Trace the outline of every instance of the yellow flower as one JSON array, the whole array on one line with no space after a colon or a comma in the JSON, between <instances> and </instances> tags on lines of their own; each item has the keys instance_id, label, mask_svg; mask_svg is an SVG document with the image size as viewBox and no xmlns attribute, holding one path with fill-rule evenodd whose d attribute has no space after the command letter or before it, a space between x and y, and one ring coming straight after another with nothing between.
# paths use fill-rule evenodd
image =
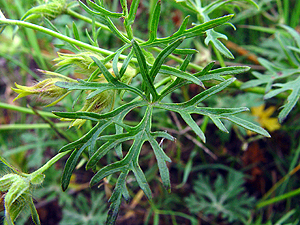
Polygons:
<instances>
[{"instance_id":1,"label":"yellow flower","mask_svg":"<svg viewBox=\"0 0 300 225\"><path fill-rule=\"evenodd\" d=\"M280 125L277 119L278 118L271 118L271 116L274 112L277 109L273 106L268 107L270 108L265 109L265 104L255 107L252 107L251 110L252 115L256 116L257 118L257 120L262 127L266 128L266 129L271 132L280 129Z\"/></svg>"}]
</instances>

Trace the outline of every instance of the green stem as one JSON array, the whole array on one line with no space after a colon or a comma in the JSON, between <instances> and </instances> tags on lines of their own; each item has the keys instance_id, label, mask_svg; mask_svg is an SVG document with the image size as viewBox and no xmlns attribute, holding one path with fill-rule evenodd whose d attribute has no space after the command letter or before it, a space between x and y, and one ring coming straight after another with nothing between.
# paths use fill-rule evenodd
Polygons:
<instances>
[{"instance_id":1,"label":"green stem","mask_svg":"<svg viewBox=\"0 0 300 225\"><path fill-rule=\"evenodd\" d=\"M273 198L262 202L259 202L256 207L258 209L259 209L268 205L273 204L277 202L282 201L289 198L293 197L300 194L300 188L297 189L292 191L291 191L287 193Z\"/></svg>"},{"instance_id":2,"label":"green stem","mask_svg":"<svg viewBox=\"0 0 300 225\"><path fill-rule=\"evenodd\" d=\"M223 58L221 54L216 48L214 44L212 44L212 46L213 50L216 55L217 58L219 62L221 67L226 67L226 65Z\"/></svg>"},{"instance_id":3,"label":"green stem","mask_svg":"<svg viewBox=\"0 0 300 225\"><path fill-rule=\"evenodd\" d=\"M242 91L247 92L248 92L264 95L266 94L265 88L261 87L254 87L252 88L242 89ZM242 87L243 82L238 80L236 80L228 87L231 87L241 90L241 85ZM279 94L275 96L278 98L282 98L284 99L288 97L287 93L279 93ZM233 76L227 76L223 78L228 79Z\"/></svg>"},{"instance_id":4,"label":"green stem","mask_svg":"<svg viewBox=\"0 0 300 225\"><path fill-rule=\"evenodd\" d=\"M86 22L92 24L92 19L91 19L68 8L66 12L69 15L76 18ZM111 31L107 26L96 21L95 22L96 26L101 27L101 29L111 32Z\"/></svg>"},{"instance_id":5,"label":"green stem","mask_svg":"<svg viewBox=\"0 0 300 225\"><path fill-rule=\"evenodd\" d=\"M8 124L0 125L0 130L20 130L37 129L46 129L51 128L51 125L47 123L40 123L36 124ZM67 127L71 124L69 122L65 122L63 123L57 123L55 124L56 126L61 128L63 127Z\"/></svg>"},{"instance_id":6,"label":"green stem","mask_svg":"<svg viewBox=\"0 0 300 225\"><path fill-rule=\"evenodd\" d=\"M193 225L194 224L198 224L198 220L195 218L191 216L181 212L172 211L168 210L157 210L156 208L155 213L162 215L170 215L182 217L187 219L191 221Z\"/></svg>"},{"instance_id":7,"label":"green stem","mask_svg":"<svg viewBox=\"0 0 300 225\"><path fill-rule=\"evenodd\" d=\"M1 102L0 103L0 108L1 108L17 111L22 113L31 114L36 114L31 109L24 107L17 106ZM47 117L54 118L60 118L50 112L38 111L39 113L40 114Z\"/></svg>"},{"instance_id":8,"label":"green stem","mask_svg":"<svg viewBox=\"0 0 300 225\"><path fill-rule=\"evenodd\" d=\"M67 151L59 153L56 155L51 159L44 165L40 168L34 172L29 175L34 176L38 174L42 174L43 173L59 160L66 155L71 151L73 150L68 150L70 151Z\"/></svg>"},{"instance_id":9,"label":"green stem","mask_svg":"<svg viewBox=\"0 0 300 225\"><path fill-rule=\"evenodd\" d=\"M132 40L134 38L131 26L132 25L127 22L129 22L128 19L128 10L127 1L125 0L126 1L122 1L121 5L122 5L124 17L124 24L123 22L127 35L129 40Z\"/></svg>"},{"instance_id":10,"label":"green stem","mask_svg":"<svg viewBox=\"0 0 300 225\"><path fill-rule=\"evenodd\" d=\"M114 52L104 49L96 47L80 41L74 39L56 32L51 30L47 28L23 21L6 19L0 19L0 24L15 25L21 26L35 30L42 32L51 36L67 42L92 51L97 52L104 55L110 55L114 53ZM125 55L121 55L120 57L121 59L125 59L126 57Z\"/></svg>"},{"instance_id":11,"label":"green stem","mask_svg":"<svg viewBox=\"0 0 300 225\"><path fill-rule=\"evenodd\" d=\"M129 40L132 40L134 38L133 33L131 26L132 25L128 25L126 21L126 24L124 21L124 24L127 34Z\"/></svg>"},{"instance_id":12,"label":"green stem","mask_svg":"<svg viewBox=\"0 0 300 225\"><path fill-rule=\"evenodd\" d=\"M208 116L204 116L203 119L203 121L201 125L201 129L205 134L207 126L209 121L209 117Z\"/></svg>"}]
</instances>

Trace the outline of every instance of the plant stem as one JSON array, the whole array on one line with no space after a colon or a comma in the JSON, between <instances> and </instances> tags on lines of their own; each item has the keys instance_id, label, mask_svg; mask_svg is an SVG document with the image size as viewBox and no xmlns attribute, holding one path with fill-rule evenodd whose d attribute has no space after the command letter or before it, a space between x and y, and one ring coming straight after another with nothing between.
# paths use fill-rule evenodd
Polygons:
<instances>
[{"instance_id":1,"label":"plant stem","mask_svg":"<svg viewBox=\"0 0 300 225\"><path fill-rule=\"evenodd\" d=\"M170 215L182 217L187 219L191 221L192 224L197 224L198 222L199 221L195 218L191 216L181 212L172 211L168 210L161 210L155 209L155 213L162 215Z\"/></svg>"},{"instance_id":2,"label":"plant stem","mask_svg":"<svg viewBox=\"0 0 300 225\"><path fill-rule=\"evenodd\" d=\"M92 19L91 19L76 12L69 8L66 11L67 14L71 16L86 22L92 24ZM101 27L101 29L111 32L111 31L107 26L96 21L95 22L96 26Z\"/></svg>"},{"instance_id":3,"label":"plant stem","mask_svg":"<svg viewBox=\"0 0 300 225\"><path fill-rule=\"evenodd\" d=\"M43 173L59 160L66 155L71 151L73 150L69 150L64 152L59 153L56 155L40 168L34 172L29 175L33 176L38 174L42 174Z\"/></svg>"},{"instance_id":4,"label":"plant stem","mask_svg":"<svg viewBox=\"0 0 300 225\"><path fill-rule=\"evenodd\" d=\"M31 114L36 114L31 109L24 107L17 106L6 103L0 102L0 108L1 108L17 111L22 113ZM47 117L54 118L60 118L50 112L38 111L39 113L40 114Z\"/></svg>"},{"instance_id":5,"label":"plant stem","mask_svg":"<svg viewBox=\"0 0 300 225\"><path fill-rule=\"evenodd\" d=\"M0 130L19 130L36 129L46 129L51 128L51 125L47 123L39 123L35 124L8 124L0 125ZM63 123L56 123L55 125L58 127L67 127L71 124L69 122L65 122Z\"/></svg>"},{"instance_id":6,"label":"plant stem","mask_svg":"<svg viewBox=\"0 0 300 225\"><path fill-rule=\"evenodd\" d=\"M291 191L287 193L273 198L265 201L259 202L256 207L258 209L259 209L266 206L277 202L282 201L288 198L291 198L292 197L300 194L300 188L297 189L292 191Z\"/></svg>"},{"instance_id":7,"label":"plant stem","mask_svg":"<svg viewBox=\"0 0 300 225\"><path fill-rule=\"evenodd\" d=\"M214 51L219 62L221 67L226 67L226 65L223 58L221 54L216 48L214 44L212 44L213 51Z\"/></svg>"},{"instance_id":8,"label":"plant stem","mask_svg":"<svg viewBox=\"0 0 300 225\"><path fill-rule=\"evenodd\" d=\"M205 134L207 126L209 121L209 117L208 116L204 116L203 119L203 121L201 125L201 129Z\"/></svg>"},{"instance_id":9,"label":"plant stem","mask_svg":"<svg viewBox=\"0 0 300 225\"><path fill-rule=\"evenodd\" d=\"M67 42L92 51L97 52L104 55L110 55L114 53L114 52L104 49L96 47L80 41L74 39L56 32L51 30L47 28L23 21L7 19L0 19L0 24L16 25L21 26L42 32L51 36ZM121 55L120 57L121 59L125 59L126 57L125 55ZM133 61L135 60L133 59L132 59Z\"/></svg>"},{"instance_id":10,"label":"plant stem","mask_svg":"<svg viewBox=\"0 0 300 225\"><path fill-rule=\"evenodd\" d=\"M266 94L265 88L261 87L254 87L252 88L242 89L242 91L247 92L248 92L264 95ZM243 82L238 80L236 80L231 84L228 86L231 87L241 90L241 85L242 87ZM278 98L284 98L284 99L288 97L287 93L279 93L279 94L275 96ZM233 76L227 76L223 78L228 79L232 77Z\"/></svg>"}]
</instances>

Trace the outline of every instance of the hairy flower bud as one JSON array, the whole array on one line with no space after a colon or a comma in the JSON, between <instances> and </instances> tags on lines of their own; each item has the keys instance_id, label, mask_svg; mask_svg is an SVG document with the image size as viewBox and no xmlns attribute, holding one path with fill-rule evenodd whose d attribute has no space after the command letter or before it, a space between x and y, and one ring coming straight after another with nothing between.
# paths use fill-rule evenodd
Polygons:
<instances>
[{"instance_id":1,"label":"hairy flower bud","mask_svg":"<svg viewBox=\"0 0 300 225\"><path fill-rule=\"evenodd\" d=\"M50 20L52 20L56 18L59 15L63 14L66 9L66 0L54 0L50 1L45 1L45 4L41 4L38 6L32 8L25 13L21 20L28 20L36 18L44 17Z\"/></svg>"},{"instance_id":2,"label":"hairy flower bud","mask_svg":"<svg viewBox=\"0 0 300 225\"><path fill-rule=\"evenodd\" d=\"M3 192L7 191L11 186L19 177L19 175L15 174L8 174L4 175L4 176L0 178L0 191Z\"/></svg>"},{"instance_id":3,"label":"hairy flower bud","mask_svg":"<svg viewBox=\"0 0 300 225\"><path fill-rule=\"evenodd\" d=\"M4 197L5 215L5 223L3 224L12 224L19 214L24 207L25 205L24 199L28 196L30 195L30 194L29 190L30 186L29 180L17 174L8 174L0 178L1 188L4 188L0 191L4 191L6 192Z\"/></svg>"},{"instance_id":4,"label":"hairy flower bud","mask_svg":"<svg viewBox=\"0 0 300 225\"><path fill-rule=\"evenodd\" d=\"M38 95L41 99L46 100L50 99L51 100L55 100L54 102L49 105L53 105L60 101L70 93L66 90L67 89L61 88L55 85L56 82L77 82L77 81L57 73L52 72L48 71L42 71L44 74L52 76L50 77L52 78L48 78L39 82L33 86L30 87L19 85L15 83L16 88L10 88L14 91L19 94L14 100L14 101L20 98L30 95Z\"/></svg>"},{"instance_id":5,"label":"hairy flower bud","mask_svg":"<svg viewBox=\"0 0 300 225\"><path fill-rule=\"evenodd\" d=\"M5 215L5 219L4 224L8 224L13 225L16 219L25 206L29 205L31 209L34 207L32 199L32 194L31 194L33 187L42 183L44 179L44 175L40 173L28 175L29 174L17 174L12 173L4 175L0 179L0 201L1 205L0 206L0 210L2 210L3 202L4 200ZM32 210L31 210L32 216L35 220L34 220L36 224L40 224L36 210Z\"/></svg>"},{"instance_id":6,"label":"hairy flower bud","mask_svg":"<svg viewBox=\"0 0 300 225\"><path fill-rule=\"evenodd\" d=\"M83 52L76 54L70 54L62 53L58 52L58 57L53 60L58 62L55 66L61 66L74 65L76 69L76 72L84 75L88 76L94 72L98 67L97 66L94 62L91 57L92 56L100 60L104 59L105 58L101 55L95 53L89 52Z\"/></svg>"}]
</instances>

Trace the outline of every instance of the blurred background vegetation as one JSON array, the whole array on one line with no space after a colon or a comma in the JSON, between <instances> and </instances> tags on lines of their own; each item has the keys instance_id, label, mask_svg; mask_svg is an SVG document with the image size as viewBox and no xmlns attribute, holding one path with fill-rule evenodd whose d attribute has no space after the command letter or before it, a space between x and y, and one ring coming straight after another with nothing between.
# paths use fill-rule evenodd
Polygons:
<instances>
[{"instance_id":1,"label":"blurred background vegetation","mask_svg":"<svg viewBox=\"0 0 300 225\"><path fill-rule=\"evenodd\" d=\"M235 31L231 25L216 28L217 31L226 35L228 40L220 39L236 58L230 59L217 55L215 50L204 44L205 36L183 42L185 47L193 47L199 50L192 61L201 66L215 60L217 65L246 65L252 68L250 72L236 77L242 82L240 86L235 86L207 100L205 104L211 107L248 107L252 110L242 115L248 120L259 124L269 131L272 137L268 139L255 135L228 123L226 127L232 131L228 134L221 132L205 118L196 118L202 129L206 131L207 143L203 144L175 114L156 113L153 126L166 130L176 137L176 142L164 141L163 147L173 162L169 164L172 186L171 195L162 187L154 154L146 144L141 153L140 163L153 192L154 200L149 203L132 176L128 184L132 201L122 203L121 210L117 224L287 224L298 224L300 216L299 158L300 154L299 131L300 124L298 99L300 94L296 87L300 85L297 81L300 71L299 47L297 43L300 27L300 0L257 0L259 10L243 1L236 1L209 15L212 19L230 13L236 14L231 22L237 27ZM57 119L50 112L54 110L67 111L79 110L79 106L71 106L75 97L70 95L62 102L55 106L43 108L44 102L26 98L13 102L16 95L11 89L15 82L25 85L31 85L40 79L41 75L36 69L54 70L57 47L61 42L41 33L22 28L16 33L12 27L7 27L1 35L0 50L0 154L16 167L25 172L29 172L39 167L55 154L69 140L76 140L92 128L88 121L79 129L72 128L68 129L69 123ZM47 171L44 184L35 190L34 196L42 224L104 224L108 207L107 201L113 188L114 178L105 179L99 188L89 189L89 181L93 174L82 167L84 160L77 168L71 180L70 186L66 193L61 191L60 180L64 162L57 163L54 167ZM197 15L171 0L166 1L162 0L162 11L159 30L160 36L166 36L177 30L186 15L191 15L191 21L197 21ZM84 11L75 5L72 11L59 16L52 22L63 31L66 23L71 27L74 20L79 30L81 38L89 42L84 29L90 30L91 26L76 17L76 13L84 15ZM0 8L7 18L19 20L37 1L0 0ZM135 25L135 35L143 40L147 39L148 19L151 8L157 2L153 0L141 0ZM288 96L292 95L290 89L296 96L296 105L285 120L279 124L277 117ZM173 101L189 99L200 91L199 87L191 85L172 95ZM118 48L118 42L111 33L105 31L98 41L102 48L114 50ZM112 11L120 11L119 0L108 0L104 3ZM266 93L276 84L280 88L289 85L279 96ZM61 71L75 78L81 78L71 67ZM105 165L113 161L115 155L111 152L100 164ZM17 224L27 224L29 213L23 213ZM281 25L286 25L293 29L296 33L294 38ZM136 111L132 117L142 117L144 112ZM36 114L28 108L28 104L41 112ZM7 169L0 163L1 173L5 174ZM206 5L213 1L205 0L201 4ZM64 136L58 135L60 130L64 130ZM50 127L50 121L55 124L55 129ZM46 23L41 19L37 23ZM250 87L259 87L248 91Z\"/></svg>"}]
</instances>

